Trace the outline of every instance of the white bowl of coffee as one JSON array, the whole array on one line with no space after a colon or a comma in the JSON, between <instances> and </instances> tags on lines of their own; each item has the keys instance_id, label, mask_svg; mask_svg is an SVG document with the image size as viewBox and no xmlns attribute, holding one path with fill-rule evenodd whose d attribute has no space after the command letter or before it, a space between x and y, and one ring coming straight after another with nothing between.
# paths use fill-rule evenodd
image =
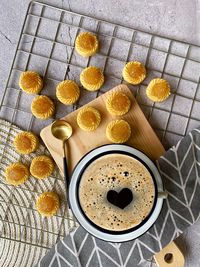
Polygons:
<instances>
[{"instance_id":1,"label":"white bowl of coffee","mask_svg":"<svg viewBox=\"0 0 200 267\"><path fill-rule=\"evenodd\" d=\"M122 242L134 239L146 232L154 223L159 215L162 207L164 194L163 185L159 172L153 162L143 153L129 146L112 144L99 147L91 151L82 158L76 166L71 177L69 189L69 200L72 211L82 227L84 227L88 232L97 237L106 241L113 242Z\"/></svg>"}]
</instances>

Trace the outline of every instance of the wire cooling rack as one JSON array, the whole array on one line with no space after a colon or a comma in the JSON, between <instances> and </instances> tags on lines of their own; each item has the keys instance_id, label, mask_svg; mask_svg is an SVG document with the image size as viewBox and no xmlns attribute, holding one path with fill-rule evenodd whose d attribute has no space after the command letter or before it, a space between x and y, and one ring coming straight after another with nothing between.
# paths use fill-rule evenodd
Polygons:
<instances>
[{"instance_id":1,"label":"wire cooling rack","mask_svg":"<svg viewBox=\"0 0 200 267\"><path fill-rule=\"evenodd\" d=\"M28 8L17 46L16 51L0 106L0 117L10 122L7 138L4 143L4 148L1 152L0 158L1 162L0 168L1 172L5 155L5 151L10 149L12 145L9 141L12 134L12 125L16 125L25 130L31 130L37 133L56 118L60 118L73 110L86 103L120 83L124 83L121 75L124 64L132 60L137 60L146 65L148 76L140 86L129 86L149 121L166 148L174 144L189 131L200 124L200 90L199 86L200 72L200 47L194 45L173 40L156 35L100 20L45 4L33 1ZM41 226L37 223L27 226L27 216L23 216L23 220L12 219L8 216L2 218L3 214L13 207L18 218L23 209L34 215L34 221L37 216L32 205L21 204L14 196L18 189L5 185L0 179L1 196L6 195L5 199L1 198L0 226L2 240L0 266L32 266L60 237L64 235L64 231L56 231L51 229L46 220L40 221ZM57 101L55 95L55 88L57 83L67 78L75 80L79 85L79 76L82 69L90 65L95 65L102 69L106 78L105 84L98 93L81 90L81 98L77 105L66 107ZM45 83L42 93L51 97L55 101L57 111L54 118L42 122L33 117L30 111L32 96L28 96L19 89L18 82L21 72L27 70L35 70L43 76ZM100 42L100 50L96 55L90 58L83 58L74 51L74 42L77 35L83 31L95 32ZM172 95L163 103L154 103L148 100L145 94L145 89L150 80L157 77L161 77L168 80L172 89ZM38 193L35 187L22 188L19 194L22 200L25 193ZM64 216L73 221L73 218L66 213L54 218L59 229L63 221ZM20 228L32 230L31 235L24 235L23 241L21 236L23 232ZM27 256L20 259L16 255L25 250L29 251ZM55 179L58 183L61 179L56 175ZM12 257L9 261L7 256ZM33 236L36 230L37 235Z\"/></svg>"}]
</instances>

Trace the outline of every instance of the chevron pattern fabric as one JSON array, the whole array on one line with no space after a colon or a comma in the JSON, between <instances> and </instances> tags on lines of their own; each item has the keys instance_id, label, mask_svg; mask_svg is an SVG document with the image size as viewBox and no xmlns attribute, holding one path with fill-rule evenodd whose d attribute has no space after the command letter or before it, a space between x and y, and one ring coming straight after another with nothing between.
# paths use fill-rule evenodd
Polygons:
<instances>
[{"instance_id":1,"label":"chevron pattern fabric","mask_svg":"<svg viewBox=\"0 0 200 267\"><path fill-rule=\"evenodd\" d=\"M195 129L184 138L175 146L168 151L157 161L157 165L163 179L165 187L169 194L168 198L164 203L162 210L154 226L147 232L136 240L119 244L115 244L102 241L89 235L81 226L71 232L51 249L44 258L40 260L37 266L44 267L51 266L55 267L57 266L62 267L66 266L81 267L96 267L100 266L111 267L132 267L138 265L159 251L178 236L189 226L193 224L197 221L200 215L200 150L200 129Z\"/></svg>"}]
</instances>

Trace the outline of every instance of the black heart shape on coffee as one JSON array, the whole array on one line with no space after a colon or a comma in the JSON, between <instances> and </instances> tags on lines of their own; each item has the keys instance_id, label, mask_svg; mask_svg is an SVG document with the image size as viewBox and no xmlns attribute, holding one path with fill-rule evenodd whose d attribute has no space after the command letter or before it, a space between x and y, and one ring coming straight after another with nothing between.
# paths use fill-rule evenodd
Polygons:
<instances>
[{"instance_id":1,"label":"black heart shape on coffee","mask_svg":"<svg viewBox=\"0 0 200 267\"><path fill-rule=\"evenodd\" d=\"M112 204L122 209L123 209L131 203L133 199L133 195L131 190L127 188L123 188L119 193L114 190L109 190L107 194L107 200Z\"/></svg>"}]
</instances>

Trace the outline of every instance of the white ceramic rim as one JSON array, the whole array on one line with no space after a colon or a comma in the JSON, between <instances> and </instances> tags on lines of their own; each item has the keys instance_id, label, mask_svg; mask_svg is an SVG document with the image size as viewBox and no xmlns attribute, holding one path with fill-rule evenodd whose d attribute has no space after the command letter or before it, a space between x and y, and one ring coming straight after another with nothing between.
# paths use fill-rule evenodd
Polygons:
<instances>
[{"instance_id":1,"label":"white ceramic rim","mask_svg":"<svg viewBox=\"0 0 200 267\"><path fill-rule=\"evenodd\" d=\"M104 232L99 229L95 228L90 222L86 220L84 215L83 215L78 201L76 197L77 196L76 192L77 188L76 187L79 176L81 171L90 160L96 156L100 154L113 151L114 153L121 152L127 152L137 157L143 161L150 169L156 181L157 187L158 192L163 192L163 185L161 177L155 165L145 154L138 150L132 147L125 145L112 144L108 145L105 145L97 148L91 151L82 158L75 167L72 175L68 192L70 204L71 209L81 226L88 232L94 236L105 241L114 242L123 242L132 240L140 236L146 232L154 223L157 219L159 215L162 208L163 202L163 198L157 198L154 209L152 213L146 222L140 227L136 229L131 232L125 233L120 233L114 232L113 234Z\"/></svg>"}]
</instances>

